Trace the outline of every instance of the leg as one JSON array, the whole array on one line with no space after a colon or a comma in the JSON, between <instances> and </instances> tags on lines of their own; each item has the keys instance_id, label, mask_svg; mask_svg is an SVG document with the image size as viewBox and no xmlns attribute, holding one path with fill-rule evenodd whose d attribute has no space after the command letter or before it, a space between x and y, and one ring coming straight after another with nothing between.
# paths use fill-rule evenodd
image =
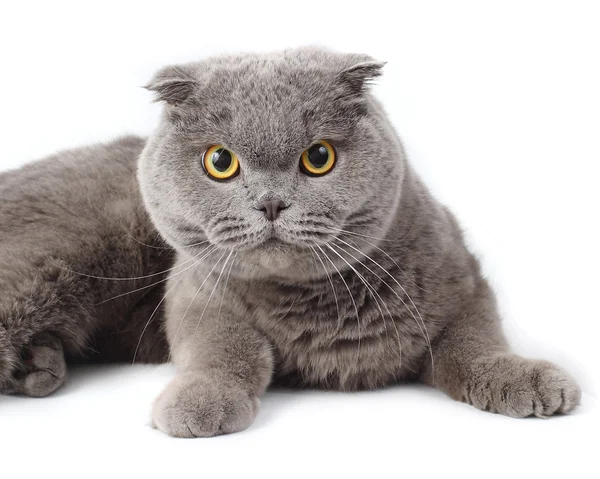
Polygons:
<instances>
[{"instance_id":1,"label":"leg","mask_svg":"<svg viewBox=\"0 0 600 479\"><path fill-rule=\"evenodd\" d=\"M167 319L167 331L174 361L178 369L178 375L157 398L153 407L153 421L155 426L164 432L177 437L205 437L240 431L248 427L253 421L258 411L259 399L270 382L273 368L273 360L270 346L266 339L246 321L223 309L219 315L219 301L213 301L203 313L208 298L198 297L196 303L187 311L186 320L181 322L187 308L197 290L187 285L188 291L178 295L173 306L168 308Z\"/></svg>"},{"instance_id":2,"label":"leg","mask_svg":"<svg viewBox=\"0 0 600 479\"><path fill-rule=\"evenodd\" d=\"M128 294L162 279L159 273L172 265L172 255L154 228L143 206L136 179L137 158L144 145L144 139L129 137L109 143L59 153L42 161L0 175L0 393L15 389L38 396L57 386L47 377L39 387L30 384L41 371L57 373L62 355L49 352L63 350L69 360L91 357L92 338L101 330L108 338L109 353L117 355L115 348L122 347L130 353L134 352L127 335L139 337L137 325L129 322L142 299L148 298L146 289ZM160 358L160 349L143 343L141 353L154 359ZM61 345L38 344L50 332ZM134 320L143 321L143 310ZM120 335L115 342L112 334L116 331ZM26 377L25 382L13 382Z\"/></svg>"},{"instance_id":3,"label":"leg","mask_svg":"<svg viewBox=\"0 0 600 479\"><path fill-rule=\"evenodd\" d=\"M548 361L526 359L511 353L502 334L493 295L482 279L478 293L466 312L449 325L443 336L434 347L435 370L429 364L421 376L425 382L444 391L454 399L468 403L482 410L498 413L514 417L525 417L529 416L546 417L560 413L567 413L579 403L580 389L574 380L564 371Z\"/></svg>"},{"instance_id":4,"label":"leg","mask_svg":"<svg viewBox=\"0 0 600 479\"><path fill-rule=\"evenodd\" d=\"M3 295L0 301L0 393L16 392L36 397L48 395L60 386L66 378L65 352L77 353L83 351L94 328L94 319L90 302L84 293L84 280L69 273L59 260L52 259L28 262L23 259L15 262L19 265L14 270L4 269L5 277L13 281L5 281Z\"/></svg>"},{"instance_id":5,"label":"leg","mask_svg":"<svg viewBox=\"0 0 600 479\"><path fill-rule=\"evenodd\" d=\"M145 289L133 294L125 294L146 285L139 282L113 282L105 285L97 280L71 271L94 271L85 264L71 265L61 260L50 258L46 260L28 262L22 259L19 270L4 269L5 276L13 280L4 284L3 295L0 299L0 393L19 393L36 397L46 396L59 387L66 378L65 354L70 360L122 360L130 362L142 330L162 295L160 288ZM164 335L159 326L162 318L156 318L144 334L137 360L157 362L166 359ZM107 339L103 349L96 350L99 331ZM102 302L120 294L125 296L114 301ZM124 274L117 271L114 276Z\"/></svg>"}]
</instances>

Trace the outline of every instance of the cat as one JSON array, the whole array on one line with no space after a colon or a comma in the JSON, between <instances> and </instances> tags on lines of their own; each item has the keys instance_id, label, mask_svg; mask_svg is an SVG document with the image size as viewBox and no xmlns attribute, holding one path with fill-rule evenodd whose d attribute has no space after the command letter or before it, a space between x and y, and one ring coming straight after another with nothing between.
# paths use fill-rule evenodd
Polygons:
<instances>
[{"instance_id":1,"label":"cat","mask_svg":"<svg viewBox=\"0 0 600 479\"><path fill-rule=\"evenodd\" d=\"M199 62L162 68L146 86L164 106L160 124L148 140L129 136L109 143L64 152L0 176L0 386L4 392L44 397L65 382L67 361L174 361L178 374L153 403L153 426L175 437L205 437L240 431L253 424L261 396L271 384L350 391L376 388L417 380L483 410L515 417L546 417L571 411L580 401L580 388L567 372L547 361L522 358L512 353L503 335L494 295L475 258L467 249L455 216L432 197L407 160L401 142L369 84L382 74L383 64L368 56L307 47L270 53L215 56Z\"/></svg>"}]
</instances>

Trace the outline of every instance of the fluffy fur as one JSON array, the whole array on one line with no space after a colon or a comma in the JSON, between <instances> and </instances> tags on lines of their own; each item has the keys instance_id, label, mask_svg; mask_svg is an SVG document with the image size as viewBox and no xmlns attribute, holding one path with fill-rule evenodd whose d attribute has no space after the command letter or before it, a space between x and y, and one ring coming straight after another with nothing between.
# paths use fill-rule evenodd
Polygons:
<instances>
[{"instance_id":1,"label":"fluffy fur","mask_svg":"<svg viewBox=\"0 0 600 479\"><path fill-rule=\"evenodd\" d=\"M501 331L494 297L452 214L432 197L407 162L399 140L380 105L368 90L368 82L380 75L383 64L363 55L341 54L319 49L300 49L268 54L224 56L161 70L147 86L165 106L162 122L148 140L133 138L64 153L0 176L0 292L0 383L5 390L40 396L50 393L65 380L64 357L75 359L161 361L171 357L180 372L153 404L153 422L159 429L176 436L210 436L248 428L258 411L259 399L270 383L344 390L372 389L408 380L422 381L478 408L515 417L551 415L570 411L579 401L580 389L568 374L549 362L522 358L511 353ZM241 174L225 182L214 181L203 172L200 155L213 144L223 144L240 158ZM335 146L338 159L335 169L323 177L306 177L298 166L302 151L323 138ZM280 198L286 207L275 221L269 221L259 206L262 200Z\"/></svg>"}]
</instances>

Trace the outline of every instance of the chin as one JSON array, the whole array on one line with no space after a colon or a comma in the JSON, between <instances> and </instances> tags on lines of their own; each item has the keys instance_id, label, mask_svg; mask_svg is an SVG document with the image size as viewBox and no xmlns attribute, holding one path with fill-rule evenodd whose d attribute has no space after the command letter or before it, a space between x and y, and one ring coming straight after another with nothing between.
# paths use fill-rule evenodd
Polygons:
<instances>
[{"instance_id":1,"label":"chin","mask_svg":"<svg viewBox=\"0 0 600 479\"><path fill-rule=\"evenodd\" d=\"M243 261L249 266L251 265L269 275L286 275L287 272L297 272L299 267L301 270L306 264L307 257L310 253L296 245L285 242L277 238L271 238L242 253L240 251L240 257L243 253Z\"/></svg>"}]
</instances>

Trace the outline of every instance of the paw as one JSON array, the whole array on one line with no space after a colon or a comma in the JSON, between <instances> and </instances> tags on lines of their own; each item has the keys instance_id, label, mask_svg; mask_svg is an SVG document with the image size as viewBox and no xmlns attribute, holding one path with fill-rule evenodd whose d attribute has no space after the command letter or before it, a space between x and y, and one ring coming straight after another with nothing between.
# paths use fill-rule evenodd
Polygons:
<instances>
[{"instance_id":1,"label":"paw","mask_svg":"<svg viewBox=\"0 0 600 479\"><path fill-rule=\"evenodd\" d=\"M503 356L481 364L481 373L476 383L467 392L467 400L477 408L518 418L532 416L544 418L557 414L563 414L572 410L580 401L581 392L579 387L572 377L555 365L547 361L523 359L517 356Z\"/></svg>"},{"instance_id":2,"label":"paw","mask_svg":"<svg viewBox=\"0 0 600 479\"><path fill-rule=\"evenodd\" d=\"M209 437L221 434L237 432L245 429L251 425L257 413L259 401L256 397L251 397L236 384L210 377L201 373L187 373L175 378L158 397L154 403L152 415L154 425L163 432L176 437Z\"/></svg>"},{"instance_id":3,"label":"paw","mask_svg":"<svg viewBox=\"0 0 600 479\"><path fill-rule=\"evenodd\" d=\"M11 392L24 394L33 397L44 397L53 392L64 383L66 376L66 364L62 344L56 337L44 333L33 340L30 346L26 347L23 353L22 365L15 371L11 386Z\"/></svg>"}]
</instances>

